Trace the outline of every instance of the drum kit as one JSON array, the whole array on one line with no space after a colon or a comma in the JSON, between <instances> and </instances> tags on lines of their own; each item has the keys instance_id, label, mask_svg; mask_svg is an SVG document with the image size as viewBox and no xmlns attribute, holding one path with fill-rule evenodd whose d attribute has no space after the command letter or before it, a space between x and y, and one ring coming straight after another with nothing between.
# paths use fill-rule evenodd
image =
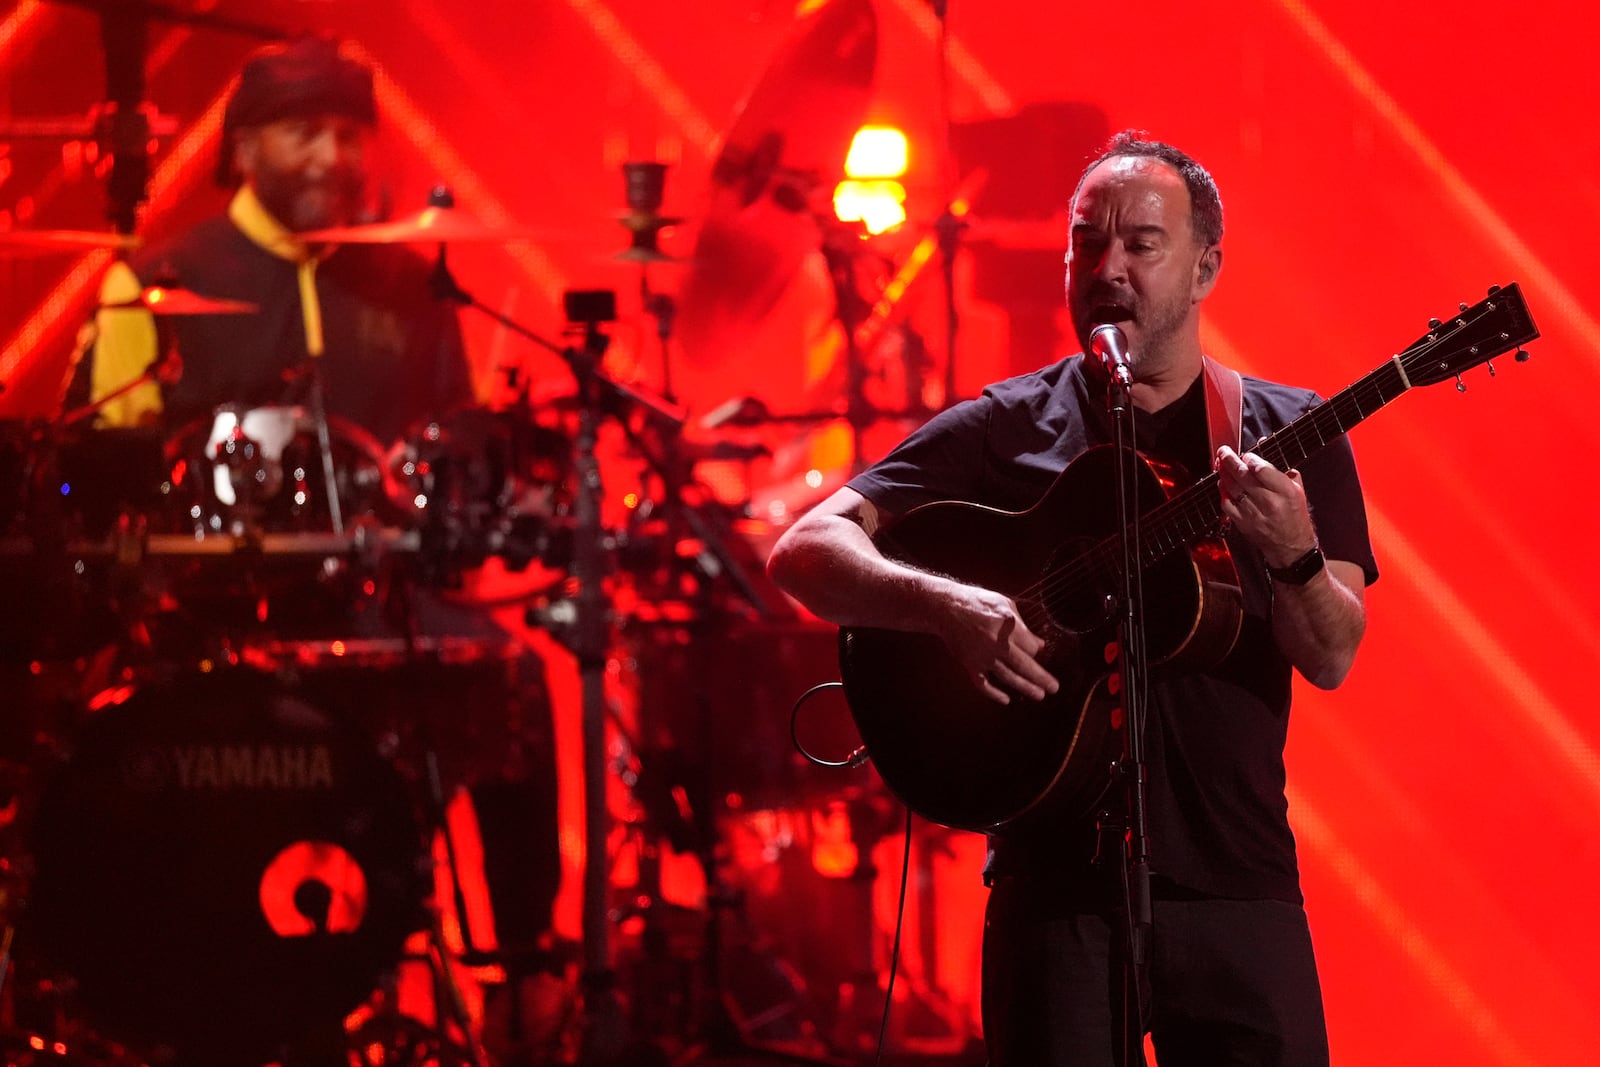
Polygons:
<instances>
[{"instance_id":1,"label":"drum kit","mask_svg":"<svg viewBox=\"0 0 1600 1067\"><path fill-rule=\"evenodd\" d=\"M841 844L838 818L848 818L867 851L896 821L864 772L821 791L778 730L741 727L785 722L787 700L831 670L831 637L795 622L727 509L690 486L697 454L671 392L669 344L704 364L724 358L742 330L764 314L818 238L805 202L842 158L870 90L877 30L868 0L833 0L806 18L745 104L713 170L712 198L681 293L684 315L648 282L662 228L660 164L626 165L628 250L663 346L663 397L607 377L598 367L608 309L587 293L568 303L584 343L552 344L467 294L443 268L446 245L525 240L535 231L480 222L441 194L412 216L302 235L311 243L439 245L438 296L481 311L567 359L577 383L570 409L538 418L529 404L440 411L391 442L314 407L219 405L207 420L168 429L90 429L99 404L0 426L0 588L11 607L0 620L0 672L14 705L0 751L0 1043L10 1063L341 1063L350 1014L380 988L422 931L432 934L438 1030L360 1027L367 1062L481 1063L485 1055L455 997L428 857L441 834L454 857L444 812L449 787L533 781L533 798L516 801L518 890L534 919L498 921L506 954L475 960L569 974L574 960L549 949L548 916L559 878L549 700L539 665L508 634L450 594L485 561L548 573L557 599L528 614L575 652L582 670L603 673L622 641L641 680L634 789L649 853L671 841L705 868L705 928L681 956L657 936L620 940L622 984L639 1012L684 955L700 969L696 996L648 1025L679 1032L681 1056L773 1035L766 1057L826 1063L861 1049L842 1012L762 955L816 956L805 935L738 939L723 921L745 901L779 921L814 891L843 892L842 951L803 967L830 989L875 987L870 855L835 883L813 870L769 886L770 861L729 859L754 834L767 852ZM616 1060L606 1003L616 971L608 929L624 913L605 863L591 863L584 894L584 1061ZM657 485L625 529L600 529L594 424L621 414ZM258 307L164 285L112 306L156 316L252 316ZM0 256L134 249L131 235L39 230L0 234ZM586 781L611 779L602 681L584 677ZM881 416L852 398L847 410L745 418L737 425ZM716 657L757 664L764 688L717 670ZM588 840L606 840L613 816L589 803ZM181 360L159 360L136 385L181 371ZM632 585L638 609L605 601L619 583ZM659 902L660 888L645 877L626 899ZM739 999L746 978L771 992L765 1005ZM827 1021L772 1025L795 1010ZM663 921L659 908L641 907L647 928Z\"/></svg>"},{"instance_id":2,"label":"drum kit","mask_svg":"<svg viewBox=\"0 0 1600 1067\"><path fill-rule=\"evenodd\" d=\"M546 928L558 873L549 703L537 659L484 617L451 605L446 590L492 554L519 568L546 554L558 576L570 551L568 441L551 427L476 408L441 413L389 444L344 419L329 417L335 486L325 484L314 418L305 408L222 406L207 421L170 431L86 428L87 419L0 425L0 588L8 605L0 646L9 720L0 761L11 807L1 843L5 929L17 928L17 956L0 966L15 1062L95 1062L115 1040L135 1055L178 1063L256 1063L310 1055L401 961L408 938L435 925L427 852L451 790L517 784L528 792L526 828L515 839L484 844L516 851L544 899L519 903L544 919L498 925ZM249 315L253 309L171 288L146 290L139 303L157 315ZM433 1042L440 1061L471 1062L464 1019ZM342 503L342 529L331 518L329 496Z\"/></svg>"}]
</instances>

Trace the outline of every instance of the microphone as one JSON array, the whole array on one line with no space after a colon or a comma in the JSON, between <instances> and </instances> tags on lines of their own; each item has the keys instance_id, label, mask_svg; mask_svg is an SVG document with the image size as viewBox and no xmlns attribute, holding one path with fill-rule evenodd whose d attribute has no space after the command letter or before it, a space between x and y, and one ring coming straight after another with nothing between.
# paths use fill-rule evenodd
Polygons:
<instances>
[{"instance_id":1,"label":"microphone","mask_svg":"<svg viewBox=\"0 0 1600 1067\"><path fill-rule=\"evenodd\" d=\"M1131 363L1124 334L1115 323L1104 323L1095 327L1091 333L1090 342L1091 351L1097 356L1113 380L1125 388L1132 387Z\"/></svg>"}]
</instances>

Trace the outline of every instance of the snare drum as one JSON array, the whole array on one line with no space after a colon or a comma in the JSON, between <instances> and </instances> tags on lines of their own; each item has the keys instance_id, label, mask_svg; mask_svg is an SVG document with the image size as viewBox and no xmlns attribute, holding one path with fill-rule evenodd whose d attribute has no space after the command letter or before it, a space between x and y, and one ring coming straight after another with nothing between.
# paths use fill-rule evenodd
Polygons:
<instances>
[{"instance_id":1,"label":"snare drum","mask_svg":"<svg viewBox=\"0 0 1600 1067\"><path fill-rule=\"evenodd\" d=\"M402 778L362 736L301 693L257 672L236 668L108 694L43 788L31 835L36 868L29 923L50 963L75 981L85 1012L104 1033L139 1046L173 1046L184 1062L239 1062L341 1020L399 960L405 936L425 925L426 882L419 832Z\"/></svg>"}]
</instances>

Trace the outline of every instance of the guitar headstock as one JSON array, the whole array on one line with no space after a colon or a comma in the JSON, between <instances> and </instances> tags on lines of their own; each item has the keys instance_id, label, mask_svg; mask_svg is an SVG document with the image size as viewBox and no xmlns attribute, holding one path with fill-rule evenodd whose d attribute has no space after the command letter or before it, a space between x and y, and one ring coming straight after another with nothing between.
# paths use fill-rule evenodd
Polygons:
<instances>
[{"instance_id":1,"label":"guitar headstock","mask_svg":"<svg viewBox=\"0 0 1600 1067\"><path fill-rule=\"evenodd\" d=\"M1509 351L1516 350L1519 363L1528 357L1520 346L1540 336L1516 282L1503 287L1491 287L1487 297L1471 307L1462 304L1460 310L1445 319L1431 319L1429 331L1398 355L1409 383L1413 386L1430 385L1459 376L1463 372Z\"/></svg>"}]
</instances>

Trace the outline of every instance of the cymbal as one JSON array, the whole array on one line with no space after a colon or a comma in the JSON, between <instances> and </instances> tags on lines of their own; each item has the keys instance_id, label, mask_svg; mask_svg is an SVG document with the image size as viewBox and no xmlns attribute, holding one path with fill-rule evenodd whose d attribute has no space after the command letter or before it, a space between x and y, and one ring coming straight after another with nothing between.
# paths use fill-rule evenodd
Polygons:
<instances>
[{"instance_id":1,"label":"cymbal","mask_svg":"<svg viewBox=\"0 0 1600 1067\"><path fill-rule=\"evenodd\" d=\"M127 309L142 308L157 316L184 316L252 314L260 311L257 304L237 300L206 297L181 288L153 286L143 289L137 298L125 302L103 305L107 309Z\"/></svg>"},{"instance_id":2,"label":"cymbal","mask_svg":"<svg viewBox=\"0 0 1600 1067\"><path fill-rule=\"evenodd\" d=\"M866 111L877 54L877 22L870 0L831 0L800 20L745 100L713 166L710 203L680 299L679 337L690 360L710 367L731 356L782 295L806 254L819 247L820 237L809 207L840 178L848 146Z\"/></svg>"},{"instance_id":3,"label":"cymbal","mask_svg":"<svg viewBox=\"0 0 1600 1067\"><path fill-rule=\"evenodd\" d=\"M77 253L98 249L129 251L140 246L140 239L136 236L105 231L47 230L0 231L0 256Z\"/></svg>"},{"instance_id":4,"label":"cymbal","mask_svg":"<svg viewBox=\"0 0 1600 1067\"><path fill-rule=\"evenodd\" d=\"M549 239L549 233L522 226L489 224L457 208L430 206L410 215L391 221L326 229L298 234L298 239L309 244L501 243Z\"/></svg>"}]
</instances>

